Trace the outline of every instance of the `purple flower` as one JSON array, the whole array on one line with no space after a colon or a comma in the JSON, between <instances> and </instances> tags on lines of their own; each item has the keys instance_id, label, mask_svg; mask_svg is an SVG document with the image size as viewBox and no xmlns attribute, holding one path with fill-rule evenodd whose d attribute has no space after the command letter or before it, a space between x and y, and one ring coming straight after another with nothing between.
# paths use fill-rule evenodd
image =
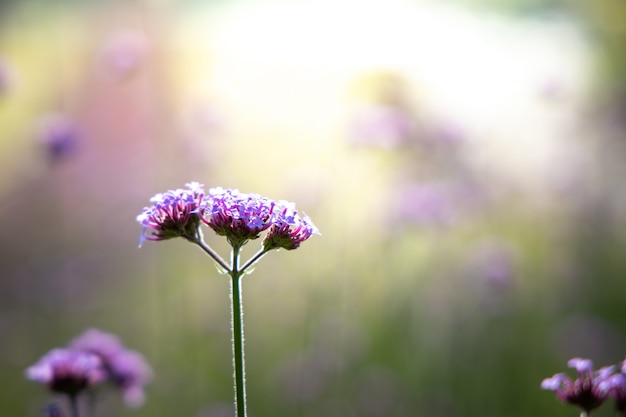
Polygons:
<instances>
[{"instance_id":1,"label":"purple flower","mask_svg":"<svg viewBox=\"0 0 626 417\"><path fill-rule=\"evenodd\" d=\"M149 43L147 38L144 33L132 30L125 30L116 32L109 36L102 48L101 53L101 57L104 67L116 79L121 80L126 78L137 72L146 61L149 50Z\"/></svg>"},{"instance_id":2,"label":"purple flower","mask_svg":"<svg viewBox=\"0 0 626 417\"><path fill-rule=\"evenodd\" d=\"M244 194L235 189L225 189L218 187L211 189L202 207L203 221L220 236L226 236L232 246L241 246L249 240L257 239L261 233L272 225L272 215L276 202L256 194Z\"/></svg>"},{"instance_id":3,"label":"purple flower","mask_svg":"<svg viewBox=\"0 0 626 417\"><path fill-rule=\"evenodd\" d=\"M598 407L605 401L608 396L609 391L607 383L614 369L613 366L605 367L595 372L592 369L592 361L588 359L578 358L572 358L568 363L568 367L576 369L578 376L577 380L572 380L566 375L562 373L555 374L553 377L544 379L541 384L541 388L554 391L559 399L564 402L578 406L588 412Z\"/></svg>"},{"instance_id":4,"label":"purple flower","mask_svg":"<svg viewBox=\"0 0 626 417\"><path fill-rule=\"evenodd\" d=\"M128 406L137 407L143 404L145 396L144 391L144 387L152 378L152 371L142 355L135 351L129 350L123 350L105 362L109 369L111 378L113 382L121 391L125 402Z\"/></svg>"},{"instance_id":5,"label":"purple flower","mask_svg":"<svg viewBox=\"0 0 626 417\"><path fill-rule=\"evenodd\" d=\"M211 188L206 194L201 184L194 182L186 184L188 189L179 189L156 195L151 199L153 206L144 208L143 212L136 219L143 227L140 239L140 247L144 240L162 240L177 237L183 237L194 241L198 234L198 228L202 221L218 235L225 236L233 247L241 247L250 240L258 239L263 231L270 229L263 243L266 250L279 248L294 249L313 234L319 234L318 230L307 215L299 216L293 203L282 201L277 202L257 194L240 193L237 189Z\"/></svg>"},{"instance_id":6,"label":"purple flower","mask_svg":"<svg viewBox=\"0 0 626 417\"><path fill-rule=\"evenodd\" d=\"M79 135L76 124L69 118L60 114L48 114L42 118L40 125L39 140L43 147L50 162L54 163L59 161L75 152L79 139Z\"/></svg>"},{"instance_id":7,"label":"purple flower","mask_svg":"<svg viewBox=\"0 0 626 417\"><path fill-rule=\"evenodd\" d=\"M310 218L304 214L301 218L295 208L295 204L287 201L279 201L274 209L272 225L268 233L263 242L265 250L269 250L283 248L288 250L292 250L298 248L302 242L306 240L313 234L321 234Z\"/></svg>"},{"instance_id":8,"label":"purple flower","mask_svg":"<svg viewBox=\"0 0 626 417\"><path fill-rule=\"evenodd\" d=\"M135 351L126 349L115 335L95 329L89 329L70 343L70 348L94 354L100 358L103 366L107 373L108 380L121 390L125 403L130 406L135 407L142 405L144 401L144 387L152 378L152 370L141 354Z\"/></svg>"},{"instance_id":9,"label":"purple flower","mask_svg":"<svg viewBox=\"0 0 626 417\"><path fill-rule=\"evenodd\" d=\"M412 115L407 110L402 107L397 105L381 104L373 104L359 110L353 117L350 123L349 132L350 139L355 143L371 145L389 149L396 148L412 139L416 131L415 121Z\"/></svg>"},{"instance_id":10,"label":"purple flower","mask_svg":"<svg viewBox=\"0 0 626 417\"><path fill-rule=\"evenodd\" d=\"M614 399L616 411L618 411L619 415L626 416L626 360L623 360L621 367L621 373L617 373L608 377L604 382L602 387L609 391L609 396Z\"/></svg>"},{"instance_id":11,"label":"purple flower","mask_svg":"<svg viewBox=\"0 0 626 417\"><path fill-rule=\"evenodd\" d=\"M139 247L146 240L159 241L179 237L186 237L195 236L200 222L198 210L204 196L203 185L196 182L186 183L187 189L170 190L164 193L157 194L151 198L152 206L144 208L142 212L135 219L143 226L139 241Z\"/></svg>"},{"instance_id":12,"label":"purple flower","mask_svg":"<svg viewBox=\"0 0 626 417\"><path fill-rule=\"evenodd\" d=\"M106 373L101 360L97 355L91 353L65 349L53 349L45 355L36 363L26 370L26 377L31 380L47 385L52 391L66 394L70 396L74 396L84 390L92 387L102 382L106 379Z\"/></svg>"},{"instance_id":13,"label":"purple flower","mask_svg":"<svg viewBox=\"0 0 626 417\"><path fill-rule=\"evenodd\" d=\"M125 349L118 337L112 334L93 328L87 330L70 342L68 346L72 349L96 354L102 358L109 358L115 355Z\"/></svg>"}]
</instances>

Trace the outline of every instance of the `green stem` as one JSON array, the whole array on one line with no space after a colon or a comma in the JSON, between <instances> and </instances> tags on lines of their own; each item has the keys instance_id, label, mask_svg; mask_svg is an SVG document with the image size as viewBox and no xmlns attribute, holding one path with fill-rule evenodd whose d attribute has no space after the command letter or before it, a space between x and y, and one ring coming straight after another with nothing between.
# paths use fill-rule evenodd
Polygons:
<instances>
[{"instance_id":1,"label":"green stem","mask_svg":"<svg viewBox=\"0 0 626 417\"><path fill-rule=\"evenodd\" d=\"M241 284L242 270L239 270L239 266L240 246L234 246L232 256L231 283L231 311L233 342L233 356L235 387L235 397L236 417L246 417L245 369L244 354L243 312Z\"/></svg>"},{"instance_id":2,"label":"green stem","mask_svg":"<svg viewBox=\"0 0 626 417\"><path fill-rule=\"evenodd\" d=\"M243 276L244 272L255 263L263 256L270 251L263 248L262 248L241 267L239 271L242 276Z\"/></svg>"},{"instance_id":3,"label":"green stem","mask_svg":"<svg viewBox=\"0 0 626 417\"><path fill-rule=\"evenodd\" d=\"M230 273L231 269L225 261L211 248L204 242L200 228L198 226L197 236L193 236L183 235L184 238L191 242L196 244L206 253L225 271Z\"/></svg>"},{"instance_id":4,"label":"green stem","mask_svg":"<svg viewBox=\"0 0 626 417\"><path fill-rule=\"evenodd\" d=\"M69 397L70 406L71 414L72 417L79 417L78 403L76 394L70 394Z\"/></svg>"}]
</instances>

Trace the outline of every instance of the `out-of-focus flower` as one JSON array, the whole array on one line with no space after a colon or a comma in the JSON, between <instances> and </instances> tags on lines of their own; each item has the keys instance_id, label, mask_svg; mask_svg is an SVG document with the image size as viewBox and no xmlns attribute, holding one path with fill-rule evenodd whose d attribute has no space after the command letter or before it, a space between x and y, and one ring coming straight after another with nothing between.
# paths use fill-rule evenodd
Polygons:
<instances>
[{"instance_id":1,"label":"out-of-focus flower","mask_svg":"<svg viewBox=\"0 0 626 417\"><path fill-rule=\"evenodd\" d=\"M78 143L79 135L76 126L68 117L58 114L50 114L43 117L40 122L39 141L43 146L47 157L50 162L55 163L70 155L75 152Z\"/></svg>"},{"instance_id":2,"label":"out-of-focus flower","mask_svg":"<svg viewBox=\"0 0 626 417\"><path fill-rule=\"evenodd\" d=\"M617 373L607 378L603 383L603 388L609 392L609 396L614 400L616 409L619 415L626 416L626 360L623 360L621 367L621 373Z\"/></svg>"},{"instance_id":3,"label":"out-of-focus flower","mask_svg":"<svg viewBox=\"0 0 626 417\"><path fill-rule=\"evenodd\" d=\"M471 212L477 205L479 197L479 192L473 185L449 181L430 181L421 183L410 184L400 188L393 202L392 214L393 220L404 227L407 223L422 226L447 226L451 225Z\"/></svg>"},{"instance_id":4,"label":"out-of-focus flower","mask_svg":"<svg viewBox=\"0 0 626 417\"><path fill-rule=\"evenodd\" d=\"M295 208L295 204L287 201L279 201L274 209L274 214L271 227L263 242L264 248L268 250L283 248L288 250L292 250L298 248L300 244L314 234L320 234L318 229L309 217L304 214L300 216Z\"/></svg>"},{"instance_id":5,"label":"out-of-focus flower","mask_svg":"<svg viewBox=\"0 0 626 417\"><path fill-rule=\"evenodd\" d=\"M272 226L272 215L276 202L256 194L244 194L235 189L225 189L217 187L210 189L202 207L203 221L220 236L226 236L232 246L241 246L249 240L258 238L261 232Z\"/></svg>"},{"instance_id":6,"label":"out-of-focus flower","mask_svg":"<svg viewBox=\"0 0 626 417\"><path fill-rule=\"evenodd\" d=\"M141 406L144 402L145 397L144 388L151 380L153 374L151 369L142 355L135 351L128 350L124 350L111 358L105 362L110 372L110 376L114 384L121 390L124 401L128 406L135 407Z\"/></svg>"},{"instance_id":7,"label":"out-of-focus flower","mask_svg":"<svg viewBox=\"0 0 626 417\"><path fill-rule=\"evenodd\" d=\"M349 138L352 143L363 145L369 145L387 149L392 149L407 143L414 138L416 130L416 124L413 116L405 109L396 105L378 104L372 104L357 111L352 117L349 127Z\"/></svg>"},{"instance_id":8,"label":"out-of-focus flower","mask_svg":"<svg viewBox=\"0 0 626 417\"><path fill-rule=\"evenodd\" d=\"M69 343L70 348L94 354L100 358L107 373L108 380L121 390L125 403L130 406L135 407L142 405L144 401L144 388L152 378L152 370L142 355L135 351L126 349L117 336L97 329L90 329Z\"/></svg>"},{"instance_id":9,"label":"out-of-focus flower","mask_svg":"<svg viewBox=\"0 0 626 417\"><path fill-rule=\"evenodd\" d=\"M106 40L101 51L101 59L106 70L117 79L123 79L128 77L138 71L145 62L148 51L149 44L145 34L136 30L124 30L113 34Z\"/></svg>"},{"instance_id":10,"label":"out-of-focus flower","mask_svg":"<svg viewBox=\"0 0 626 417\"><path fill-rule=\"evenodd\" d=\"M613 372L614 368L613 366L604 367L594 372L592 361L588 359L578 358L573 358L568 361L568 367L576 369L578 376L577 380L573 380L563 373L559 373L549 378L544 379L541 383L541 389L554 391L557 397L562 401L579 407L588 413L590 411L598 407L607 399L609 392L609 387L607 383Z\"/></svg>"},{"instance_id":11,"label":"out-of-focus flower","mask_svg":"<svg viewBox=\"0 0 626 417\"><path fill-rule=\"evenodd\" d=\"M150 199L153 205L145 208L135 219L142 225L142 231L139 240L139 247L146 240L155 241L187 236L195 236L200 220L198 211L204 195L203 185L196 182L186 183L187 189L170 190L164 193L157 194Z\"/></svg>"},{"instance_id":12,"label":"out-of-focus flower","mask_svg":"<svg viewBox=\"0 0 626 417\"><path fill-rule=\"evenodd\" d=\"M93 328L87 330L70 342L68 348L81 351L85 351L96 354L102 358L109 358L117 354L124 349L122 344L118 337L112 334L97 329Z\"/></svg>"},{"instance_id":13,"label":"out-of-focus flower","mask_svg":"<svg viewBox=\"0 0 626 417\"><path fill-rule=\"evenodd\" d=\"M100 357L92 353L66 349L53 349L45 355L36 363L26 370L26 375L28 379L47 385L52 391L66 394L70 396L74 396L84 390L92 387L106 380L107 375Z\"/></svg>"}]
</instances>

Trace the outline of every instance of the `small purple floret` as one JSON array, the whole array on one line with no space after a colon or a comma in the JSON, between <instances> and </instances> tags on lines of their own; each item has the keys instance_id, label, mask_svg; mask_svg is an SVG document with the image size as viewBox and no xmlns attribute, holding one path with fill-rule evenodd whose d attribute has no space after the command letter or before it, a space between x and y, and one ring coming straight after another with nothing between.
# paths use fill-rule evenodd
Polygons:
<instances>
[{"instance_id":1,"label":"small purple floret","mask_svg":"<svg viewBox=\"0 0 626 417\"><path fill-rule=\"evenodd\" d=\"M106 373L101 360L98 356L87 352L83 352L66 349L53 349L45 355L36 363L26 370L26 377L31 380L47 385L51 391L62 393L66 394L70 396L74 396L84 390L94 386L106 379Z\"/></svg>"},{"instance_id":2,"label":"small purple floret","mask_svg":"<svg viewBox=\"0 0 626 417\"><path fill-rule=\"evenodd\" d=\"M594 373L592 363L589 359L573 358L568 363L569 367L576 369L579 377L575 380L570 379L567 375L560 373L545 379L541 383L541 388L544 389L554 391L556 395L561 401L578 406L588 412L598 407L607 399L610 389L608 382L614 369L612 366L602 368Z\"/></svg>"}]
</instances>

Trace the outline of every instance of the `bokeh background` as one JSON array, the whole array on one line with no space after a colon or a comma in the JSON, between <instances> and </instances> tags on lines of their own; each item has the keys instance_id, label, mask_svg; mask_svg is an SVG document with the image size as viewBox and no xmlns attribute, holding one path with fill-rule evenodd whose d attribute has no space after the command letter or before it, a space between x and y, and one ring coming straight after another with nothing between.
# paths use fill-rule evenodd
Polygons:
<instances>
[{"instance_id":1,"label":"bokeh background","mask_svg":"<svg viewBox=\"0 0 626 417\"><path fill-rule=\"evenodd\" d=\"M617 363L626 357L626 192L626 4L619 0L505 0L275 1L271 0L54 2L27 0L1 3L0 16L0 392L2 416L38 416L50 401L64 402L24 376L24 370L52 347L60 347L91 326L113 333L146 357L155 372L144 407L129 410L114 392L101 398L96 417L221 417L233 415L228 281L202 252L185 241L149 242L137 249L140 227L134 220L153 194L194 181L293 201L313 219L321 231L295 251L272 252L243 280L249 416L406 417L573 416L578 412L538 387L543 378L564 370L571 356L589 357L598 366ZM226 243L207 233L210 244L227 257ZM252 254L259 243L250 242L245 253ZM596 415L613 415L609 404Z\"/></svg>"}]
</instances>

